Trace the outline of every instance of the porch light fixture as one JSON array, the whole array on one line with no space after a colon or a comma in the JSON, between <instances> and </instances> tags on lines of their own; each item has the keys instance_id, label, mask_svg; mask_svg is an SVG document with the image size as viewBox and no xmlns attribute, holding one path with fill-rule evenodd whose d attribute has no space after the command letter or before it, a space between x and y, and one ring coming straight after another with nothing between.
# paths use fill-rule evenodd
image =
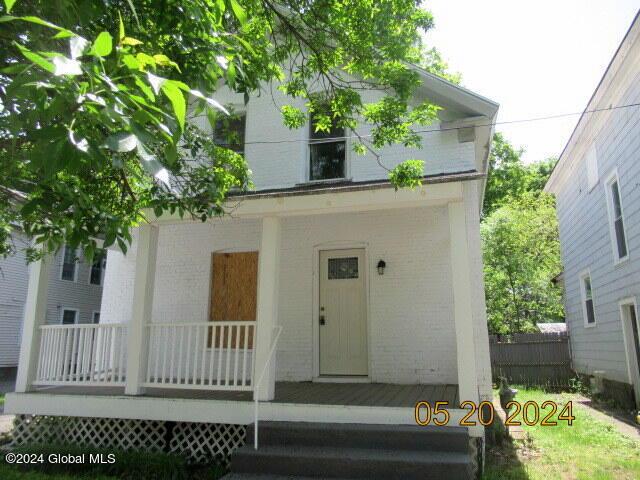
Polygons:
<instances>
[{"instance_id":1,"label":"porch light fixture","mask_svg":"<svg viewBox=\"0 0 640 480\"><path fill-rule=\"evenodd\" d=\"M385 261L381 259L377 264L377 270L379 275L383 275L386 267L386 263Z\"/></svg>"}]
</instances>

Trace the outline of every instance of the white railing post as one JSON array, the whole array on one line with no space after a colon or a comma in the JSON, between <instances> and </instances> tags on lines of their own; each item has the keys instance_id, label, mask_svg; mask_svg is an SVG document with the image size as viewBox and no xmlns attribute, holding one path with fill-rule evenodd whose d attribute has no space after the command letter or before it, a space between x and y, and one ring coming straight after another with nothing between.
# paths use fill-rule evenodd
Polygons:
<instances>
[{"instance_id":1,"label":"white railing post","mask_svg":"<svg viewBox=\"0 0 640 480\"><path fill-rule=\"evenodd\" d=\"M265 217L262 222L262 229L261 244L259 253L257 299L257 340L255 348L254 376L268 363L274 329L278 315L278 296L281 225L279 217ZM254 397L260 400L273 400L275 389L275 361L271 361L265 375L265 379L262 385L254 390Z\"/></svg>"},{"instance_id":2,"label":"white railing post","mask_svg":"<svg viewBox=\"0 0 640 480\"><path fill-rule=\"evenodd\" d=\"M147 326L151 321L154 287L158 234L158 227L148 224L144 224L139 227L137 239L137 247L132 315L128 326L127 351L127 360L125 394L132 395L141 395L143 391L143 383L147 372L148 352L148 335Z\"/></svg>"},{"instance_id":3,"label":"white railing post","mask_svg":"<svg viewBox=\"0 0 640 480\"><path fill-rule=\"evenodd\" d=\"M26 301L24 309L23 326L18 369L15 388L16 392L26 392L31 390L37 373L40 343L40 326L46 322L46 307L47 301L48 279L53 261L53 257L47 255L29 266L29 281Z\"/></svg>"},{"instance_id":4,"label":"white railing post","mask_svg":"<svg viewBox=\"0 0 640 480\"><path fill-rule=\"evenodd\" d=\"M478 388L476 359L471 287L471 275L468 246L467 223L464 201L449 203L448 208L450 231L450 256L452 276L452 285L454 305L454 318L457 355L457 366L459 393L460 401L471 401L478 404ZM474 436L480 436L484 427L478 426L469 428L469 432Z\"/></svg>"}]
</instances>

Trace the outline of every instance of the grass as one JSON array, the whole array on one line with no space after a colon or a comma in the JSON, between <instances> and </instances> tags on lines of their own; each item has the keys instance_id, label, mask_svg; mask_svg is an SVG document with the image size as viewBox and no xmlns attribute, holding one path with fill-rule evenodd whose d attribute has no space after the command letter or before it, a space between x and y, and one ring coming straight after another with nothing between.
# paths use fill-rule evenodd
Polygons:
<instances>
[{"instance_id":1,"label":"grass","mask_svg":"<svg viewBox=\"0 0 640 480\"><path fill-rule=\"evenodd\" d=\"M577 405L574 401L573 408L574 421L572 427L563 421L559 421L557 426L526 426L523 421L522 428L526 435L524 440L511 442L506 440L501 446L489 448L483 480L548 480L552 479L569 480L630 480L640 478L640 442L620 434L612 424L595 419L584 407ZM536 389L519 389L517 400L522 404L527 401L533 401L540 404L548 399L563 405L572 398L572 394L550 394ZM553 419L557 420L558 412Z\"/></svg>"}]
</instances>

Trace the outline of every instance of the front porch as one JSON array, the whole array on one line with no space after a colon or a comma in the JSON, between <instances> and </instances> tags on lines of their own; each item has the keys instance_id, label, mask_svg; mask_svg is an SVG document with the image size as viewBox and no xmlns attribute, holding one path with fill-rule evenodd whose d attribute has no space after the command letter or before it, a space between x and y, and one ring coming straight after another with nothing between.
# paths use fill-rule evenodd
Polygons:
<instances>
[{"instance_id":1,"label":"front porch","mask_svg":"<svg viewBox=\"0 0 640 480\"><path fill-rule=\"evenodd\" d=\"M460 399L476 402L487 392L479 393L479 381L490 393L487 352L476 353L484 324L481 304L482 290L471 286L479 271L477 192L475 181L432 184L413 191L378 189L305 195L301 197L244 199L232 218L203 224L174 218L157 219L140 227L128 256L111 251L109 264L114 276L106 283L101 325L43 325L48 271L52 266L48 258L32 264L16 393L7 396L7 411L21 414L119 418L246 425L257 420L356 423L413 424L416 402L448 402L453 426L465 411L457 409ZM250 265L251 282L240 276L215 289L215 255L240 256L239 262L225 265ZM233 311L216 303L216 291L224 298L247 299L239 289L251 283L251 299ZM362 321L349 327L355 336L328 336L329 329L357 317ZM380 275L375 265L385 257L389 272ZM345 286L331 292L324 279ZM469 427L471 436L482 436L482 427ZM336 356L331 347L339 342L343 348L338 353L352 356ZM336 367L358 365L347 374ZM324 366L320 361L332 356L338 359ZM344 268L328 274L328 264ZM319 383L315 381L350 381L354 383ZM111 253L119 255L119 263L111 261ZM334 305L348 306L336 313Z\"/></svg>"}]
</instances>

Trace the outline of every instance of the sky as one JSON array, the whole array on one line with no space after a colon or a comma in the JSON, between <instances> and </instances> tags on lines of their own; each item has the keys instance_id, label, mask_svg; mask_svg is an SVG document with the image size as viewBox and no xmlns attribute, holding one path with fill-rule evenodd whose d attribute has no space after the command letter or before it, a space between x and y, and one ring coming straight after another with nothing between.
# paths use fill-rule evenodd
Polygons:
<instances>
[{"instance_id":1,"label":"sky","mask_svg":"<svg viewBox=\"0 0 640 480\"><path fill-rule=\"evenodd\" d=\"M639 0L431 0L425 0L423 5L434 14L436 27L425 34L427 44L438 48L452 70L461 72L463 86L500 104L498 122L583 111L605 70L640 6ZM565 118L535 122L495 126L514 145L525 149L524 162L532 162L560 155L579 117L575 115Z\"/></svg>"}]
</instances>

